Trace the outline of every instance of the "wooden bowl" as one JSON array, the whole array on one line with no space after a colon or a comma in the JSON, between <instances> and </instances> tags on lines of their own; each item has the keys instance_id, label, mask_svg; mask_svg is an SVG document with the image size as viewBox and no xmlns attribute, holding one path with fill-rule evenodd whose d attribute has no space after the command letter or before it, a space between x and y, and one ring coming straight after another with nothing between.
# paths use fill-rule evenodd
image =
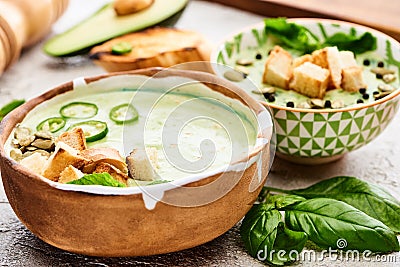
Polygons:
<instances>
[{"instance_id":1,"label":"wooden bowl","mask_svg":"<svg viewBox=\"0 0 400 267\"><path fill-rule=\"evenodd\" d=\"M68 185L53 182L33 173L10 158L5 149L5 144L14 128L35 106L52 98L73 89L73 82L68 82L53 89L19 107L7 116L0 125L0 163L3 182L6 194L13 209L20 220L31 232L44 241L54 246L71 252L95 256L140 256L166 253L190 248L207 242L223 234L240 220L251 207L266 180L269 168L272 161L274 149L270 143L273 133L272 118L264 107L236 86L213 75L192 71L153 69L146 69L131 72L113 73L85 79L86 84L90 84L96 81L107 80L123 75L138 77L158 75L154 79L173 76L199 81L216 91L241 102L251 109L256 117L258 133L256 145L252 148L248 156L220 171L212 173L204 173L188 179L184 178L178 180L174 186L169 183L150 186L126 188L117 188ZM211 196L219 196L211 201L203 201ZM155 196L159 197L159 201L151 201Z\"/></svg>"}]
</instances>

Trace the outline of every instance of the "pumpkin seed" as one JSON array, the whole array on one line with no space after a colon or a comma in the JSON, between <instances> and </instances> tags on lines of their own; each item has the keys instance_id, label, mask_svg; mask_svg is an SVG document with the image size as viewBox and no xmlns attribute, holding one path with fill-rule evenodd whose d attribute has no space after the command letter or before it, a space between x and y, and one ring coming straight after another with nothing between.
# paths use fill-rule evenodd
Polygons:
<instances>
[{"instance_id":1,"label":"pumpkin seed","mask_svg":"<svg viewBox=\"0 0 400 267\"><path fill-rule=\"evenodd\" d=\"M382 91L383 92L392 92L396 89L394 87L388 84L380 84L379 86L378 84L378 89Z\"/></svg>"},{"instance_id":2,"label":"pumpkin seed","mask_svg":"<svg viewBox=\"0 0 400 267\"><path fill-rule=\"evenodd\" d=\"M38 149L37 147L32 146L29 146L25 147L25 150L28 151L34 151Z\"/></svg>"},{"instance_id":3,"label":"pumpkin seed","mask_svg":"<svg viewBox=\"0 0 400 267\"><path fill-rule=\"evenodd\" d=\"M273 87L264 87L264 88L257 90L253 90L252 93L259 94L272 94L276 92L276 89Z\"/></svg>"},{"instance_id":4,"label":"pumpkin seed","mask_svg":"<svg viewBox=\"0 0 400 267\"><path fill-rule=\"evenodd\" d=\"M332 103L332 108L335 109L339 109L344 107L344 101L340 99L338 100L334 100Z\"/></svg>"},{"instance_id":5,"label":"pumpkin seed","mask_svg":"<svg viewBox=\"0 0 400 267\"><path fill-rule=\"evenodd\" d=\"M390 83L396 80L396 76L393 74L387 74L383 75L383 78L382 78L385 83Z\"/></svg>"},{"instance_id":6,"label":"pumpkin seed","mask_svg":"<svg viewBox=\"0 0 400 267\"><path fill-rule=\"evenodd\" d=\"M15 138L18 142L20 146L28 146L35 140L35 136L31 134L31 130L29 128L23 127L18 127L15 129L14 136Z\"/></svg>"},{"instance_id":7,"label":"pumpkin seed","mask_svg":"<svg viewBox=\"0 0 400 267\"><path fill-rule=\"evenodd\" d=\"M391 94L391 92L381 92L378 94L374 95L375 100L378 100L383 98Z\"/></svg>"},{"instance_id":8,"label":"pumpkin seed","mask_svg":"<svg viewBox=\"0 0 400 267\"><path fill-rule=\"evenodd\" d=\"M302 102L298 104L297 107L298 108L310 109L311 107L311 105L307 102Z\"/></svg>"},{"instance_id":9,"label":"pumpkin seed","mask_svg":"<svg viewBox=\"0 0 400 267\"><path fill-rule=\"evenodd\" d=\"M43 130L39 131L34 134L37 138L46 139L52 140L53 138L53 136L50 131L46 131Z\"/></svg>"},{"instance_id":10,"label":"pumpkin seed","mask_svg":"<svg viewBox=\"0 0 400 267\"><path fill-rule=\"evenodd\" d=\"M241 66L237 66L236 65L235 70L240 72L247 76L248 74L249 76L249 70L245 67Z\"/></svg>"},{"instance_id":11,"label":"pumpkin seed","mask_svg":"<svg viewBox=\"0 0 400 267\"><path fill-rule=\"evenodd\" d=\"M55 145L53 140L43 139L37 139L33 142L32 142L31 146L45 150L49 150L53 148Z\"/></svg>"},{"instance_id":12,"label":"pumpkin seed","mask_svg":"<svg viewBox=\"0 0 400 267\"><path fill-rule=\"evenodd\" d=\"M245 74L240 72L236 70L229 70L224 73L224 77L229 80L233 82L240 82L246 78L246 76Z\"/></svg>"},{"instance_id":13,"label":"pumpkin seed","mask_svg":"<svg viewBox=\"0 0 400 267\"><path fill-rule=\"evenodd\" d=\"M310 104L312 108L318 108L316 109L323 108L324 108L324 101L320 99L314 98L315 99L310 99Z\"/></svg>"},{"instance_id":14,"label":"pumpkin seed","mask_svg":"<svg viewBox=\"0 0 400 267\"><path fill-rule=\"evenodd\" d=\"M12 149L10 152L10 157L16 161L18 162L22 160L23 158L22 151L19 149Z\"/></svg>"},{"instance_id":15,"label":"pumpkin seed","mask_svg":"<svg viewBox=\"0 0 400 267\"><path fill-rule=\"evenodd\" d=\"M237 65L245 66L249 66L253 64L253 61L248 59L238 59L236 62Z\"/></svg>"},{"instance_id":16,"label":"pumpkin seed","mask_svg":"<svg viewBox=\"0 0 400 267\"><path fill-rule=\"evenodd\" d=\"M395 71L381 67L379 67L371 69L371 72L375 74L379 74L383 76L383 75L390 74L394 74L395 72Z\"/></svg>"}]
</instances>

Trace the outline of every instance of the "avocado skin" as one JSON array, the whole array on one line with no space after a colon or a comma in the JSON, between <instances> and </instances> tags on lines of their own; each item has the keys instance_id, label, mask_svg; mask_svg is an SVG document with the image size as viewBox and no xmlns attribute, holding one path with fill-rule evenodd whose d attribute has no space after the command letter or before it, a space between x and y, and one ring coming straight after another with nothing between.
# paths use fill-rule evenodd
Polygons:
<instances>
[{"instance_id":1,"label":"avocado skin","mask_svg":"<svg viewBox=\"0 0 400 267\"><path fill-rule=\"evenodd\" d=\"M69 57L87 54L93 46L101 44L113 38L132 32L141 30L155 26L172 27L175 25L183 13L189 0L167 0L170 2L170 6L174 6L172 2L175 2L174 10L169 17L160 21L162 14L158 18L149 19L149 22L146 26L140 27L134 25L130 25L130 29L122 29L119 27L116 28L114 33L109 33L102 38L97 37L96 39L91 40L86 36L82 38L78 35L74 35L74 33L81 25L79 24L63 33L55 36L44 43L43 50L46 54L55 57ZM106 4L90 17L81 23L89 23L92 19L108 9L113 9L112 4ZM74 48L64 46L64 40L69 40L70 38L74 38ZM94 32L101 31L102 27L100 27L96 23L94 26ZM155 4L159 1L166 1L164 0L155 0ZM91 33L86 34L90 37ZM135 16L135 14L127 16ZM143 13L147 11L144 9Z\"/></svg>"}]
</instances>

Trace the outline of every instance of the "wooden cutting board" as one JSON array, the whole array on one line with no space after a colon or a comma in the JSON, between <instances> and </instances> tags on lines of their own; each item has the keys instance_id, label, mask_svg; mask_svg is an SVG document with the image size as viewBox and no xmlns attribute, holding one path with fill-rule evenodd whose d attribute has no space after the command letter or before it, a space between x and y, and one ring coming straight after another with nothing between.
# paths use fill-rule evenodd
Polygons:
<instances>
[{"instance_id":1,"label":"wooden cutting board","mask_svg":"<svg viewBox=\"0 0 400 267\"><path fill-rule=\"evenodd\" d=\"M343 20L365 25L382 31L392 36L400 41L400 0L207 0L209 1L216 2L238 8L268 17L316 17Z\"/></svg>"}]
</instances>

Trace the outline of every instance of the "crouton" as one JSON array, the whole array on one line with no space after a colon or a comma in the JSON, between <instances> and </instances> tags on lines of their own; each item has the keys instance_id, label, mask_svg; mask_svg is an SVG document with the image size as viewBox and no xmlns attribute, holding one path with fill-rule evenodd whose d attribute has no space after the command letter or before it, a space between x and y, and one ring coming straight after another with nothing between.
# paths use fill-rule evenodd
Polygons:
<instances>
[{"instance_id":1,"label":"crouton","mask_svg":"<svg viewBox=\"0 0 400 267\"><path fill-rule=\"evenodd\" d=\"M40 175L42 174L44 169L47 164L47 157L39 153L33 153L33 154L25 158L23 158L20 162L20 164L27 168L31 171L35 173Z\"/></svg>"},{"instance_id":2,"label":"crouton","mask_svg":"<svg viewBox=\"0 0 400 267\"><path fill-rule=\"evenodd\" d=\"M81 151L80 155L89 162L83 167L83 172L88 173L92 173L96 167L100 163L106 163L110 164L114 166L122 172L127 174L128 170L127 165L124 160L116 149L112 148L91 148Z\"/></svg>"},{"instance_id":3,"label":"crouton","mask_svg":"<svg viewBox=\"0 0 400 267\"><path fill-rule=\"evenodd\" d=\"M127 161L128 167L131 177L137 180L150 181L157 180L157 176L154 168L157 168L158 164L157 159L157 150L151 147L146 149L134 149L126 159Z\"/></svg>"},{"instance_id":4,"label":"crouton","mask_svg":"<svg viewBox=\"0 0 400 267\"><path fill-rule=\"evenodd\" d=\"M55 151L52 155L48 160L47 164L43 172L43 176L53 181L58 181L61 173L64 169L70 165L78 169L85 165L87 160L79 155L79 151L68 145L62 142L58 142Z\"/></svg>"},{"instance_id":5,"label":"crouton","mask_svg":"<svg viewBox=\"0 0 400 267\"><path fill-rule=\"evenodd\" d=\"M368 85L363 81L363 74L362 67L358 66L351 66L349 67L343 68L342 73L343 77L341 87L345 90L351 92L357 92L360 88L364 88Z\"/></svg>"},{"instance_id":6,"label":"crouton","mask_svg":"<svg viewBox=\"0 0 400 267\"><path fill-rule=\"evenodd\" d=\"M357 61L356 63L355 57L353 53L354 52L348 51L340 51L339 53L341 61L341 65L342 69L347 67L356 66L357 66Z\"/></svg>"},{"instance_id":7,"label":"crouton","mask_svg":"<svg viewBox=\"0 0 400 267\"><path fill-rule=\"evenodd\" d=\"M305 54L305 55L293 59L292 67L295 68L305 63L306 62L311 62L313 61L313 57L309 54Z\"/></svg>"},{"instance_id":8,"label":"crouton","mask_svg":"<svg viewBox=\"0 0 400 267\"><path fill-rule=\"evenodd\" d=\"M312 63L329 70L330 74L330 78L328 86L330 88L340 88L341 84L342 76L341 58L337 47L326 47L319 50L314 51L312 54L313 59Z\"/></svg>"},{"instance_id":9,"label":"crouton","mask_svg":"<svg viewBox=\"0 0 400 267\"><path fill-rule=\"evenodd\" d=\"M324 96L328 85L329 79L329 71L319 66L309 62L307 62L296 68L293 71L293 79L290 84L290 87L294 90L304 95L308 96L312 98L318 98L322 99Z\"/></svg>"},{"instance_id":10,"label":"crouton","mask_svg":"<svg viewBox=\"0 0 400 267\"><path fill-rule=\"evenodd\" d=\"M93 173L104 173L104 172L108 173L116 180L126 185L127 185L127 179L129 178L128 175L122 172L118 169L112 165L107 163L101 162L96 167Z\"/></svg>"},{"instance_id":11,"label":"crouton","mask_svg":"<svg viewBox=\"0 0 400 267\"><path fill-rule=\"evenodd\" d=\"M84 173L79 170L71 165L68 165L61 173L58 182L63 183L67 183L71 181L77 180L83 177L84 175Z\"/></svg>"},{"instance_id":12,"label":"crouton","mask_svg":"<svg viewBox=\"0 0 400 267\"><path fill-rule=\"evenodd\" d=\"M263 82L272 85L280 87L286 89L288 89L289 82L292 76L292 56L285 50L279 46L275 46L268 57L265 63L265 67L263 75Z\"/></svg>"},{"instance_id":13,"label":"crouton","mask_svg":"<svg viewBox=\"0 0 400 267\"><path fill-rule=\"evenodd\" d=\"M85 150L87 148L86 143L86 139L83 130L80 128L75 128L70 131L65 132L60 135L57 139L56 142L62 142L79 151Z\"/></svg>"}]
</instances>

